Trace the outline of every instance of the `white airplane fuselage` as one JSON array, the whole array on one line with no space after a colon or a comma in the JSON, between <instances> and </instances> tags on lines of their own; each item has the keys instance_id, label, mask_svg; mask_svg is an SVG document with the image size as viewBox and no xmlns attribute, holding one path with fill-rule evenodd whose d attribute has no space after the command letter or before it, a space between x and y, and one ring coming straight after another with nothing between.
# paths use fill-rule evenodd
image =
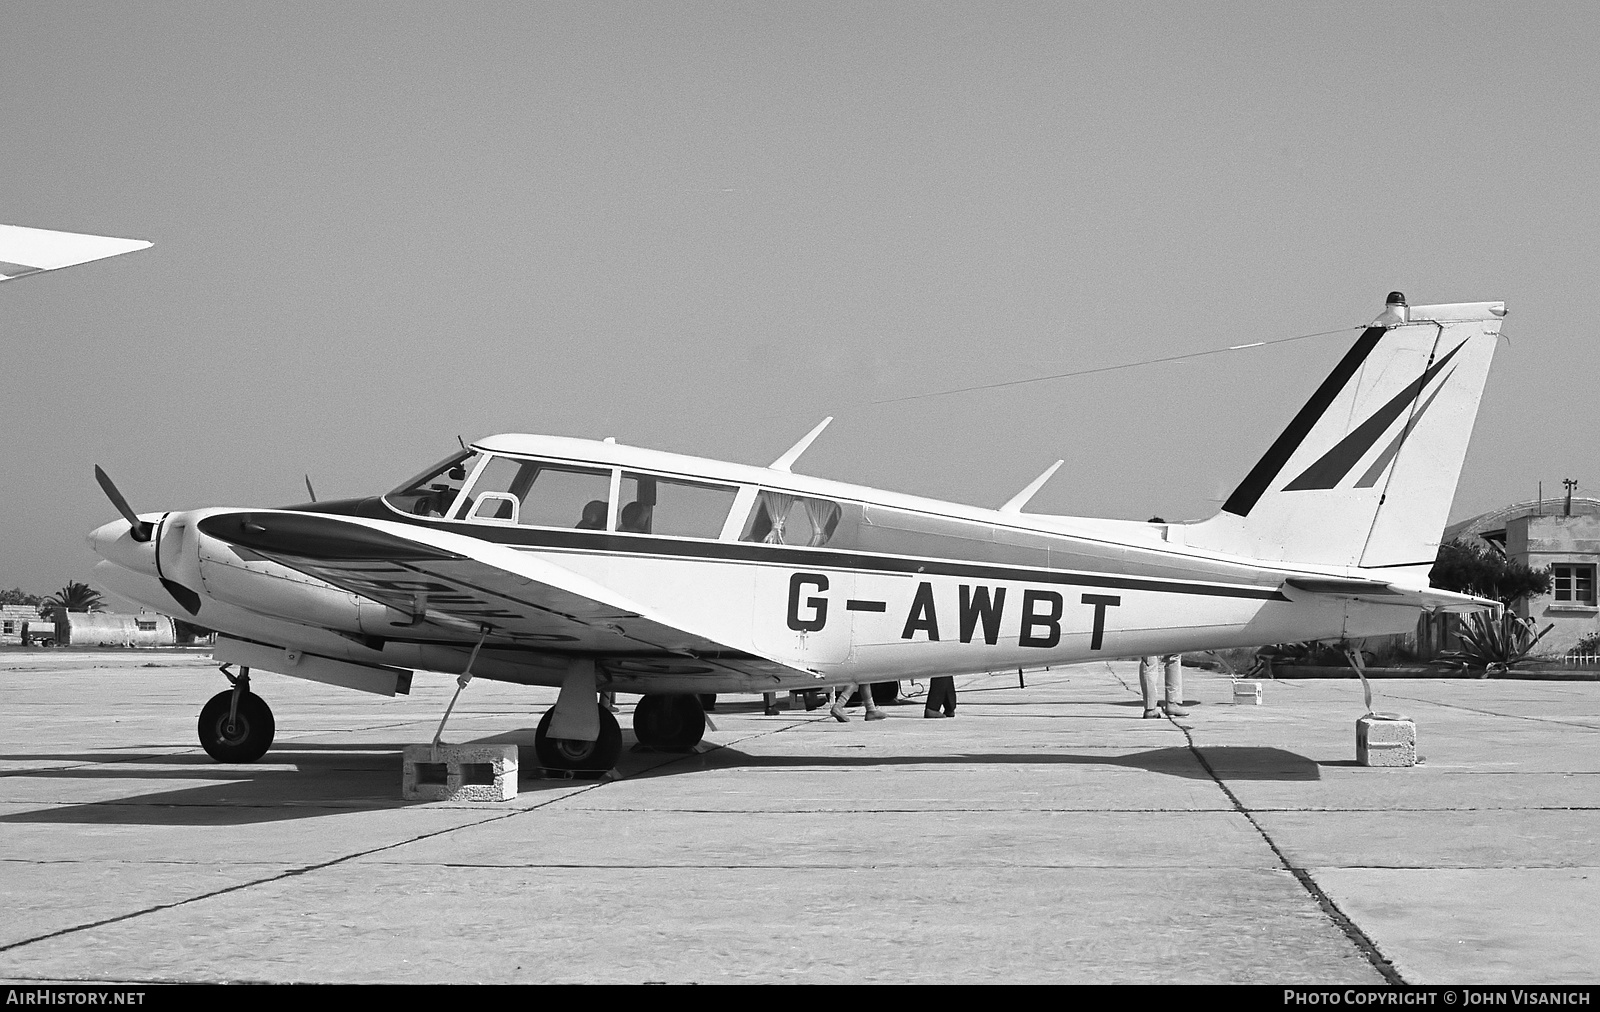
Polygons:
<instances>
[{"instance_id":1,"label":"white airplane fuselage","mask_svg":"<svg viewBox=\"0 0 1600 1012\"><path fill-rule=\"evenodd\" d=\"M598 654L603 684L615 691L649 693L772 691L1312 639L1356 637L1407 631L1416 624L1417 606L1297 592L1286 580L1354 576L1352 567L1266 565L1184 544L1186 525L1092 520L998 511L914 497L773 470L566 437L497 436L475 444L477 459L464 491L496 461L605 472L614 490L623 479L694 483L720 489L731 504L711 537L621 531L613 495L605 530L588 530L469 517L461 500L444 517L420 517L383 498L294 507L449 548L457 537L489 542L610 589L666 622L791 667L757 674L729 670L669 652L620 651L582 636L486 646L472 670L478 676L531 684L560 685L572 653ZM90 536L105 561L95 571L110 590L238 639L364 664L459 672L475 639L472 612L494 627L497 597L460 584L439 585L400 569L366 576L383 593L417 596L421 614L356 594L202 532L200 521L241 511L211 509L144 517L156 524L149 542L132 541L126 521L114 521ZM759 497L777 495L836 517L825 540L814 525L802 544L757 539L751 529ZM168 588L175 584L197 596L191 611ZM429 608L436 605L448 597L449 615Z\"/></svg>"}]
</instances>

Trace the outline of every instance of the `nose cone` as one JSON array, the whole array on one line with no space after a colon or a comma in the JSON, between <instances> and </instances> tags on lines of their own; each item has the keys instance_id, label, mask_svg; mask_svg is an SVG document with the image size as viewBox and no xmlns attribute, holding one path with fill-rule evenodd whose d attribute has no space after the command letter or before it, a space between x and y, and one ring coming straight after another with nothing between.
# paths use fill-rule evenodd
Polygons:
<instances>
[{"instance_id":1,"label":"nose cone","mask_svg":"<svg viewBox=\"0 0 1600 1012\"><path fill-rule=\"evenodd\" d=\"M150 576L157 575L155 563L155 544L153 540L139 542L132 537L131 526L126 520L119 519L99 527L89 534L88 541L93 550L102 558L131 571Z\"/></svg>"}]
</instances>

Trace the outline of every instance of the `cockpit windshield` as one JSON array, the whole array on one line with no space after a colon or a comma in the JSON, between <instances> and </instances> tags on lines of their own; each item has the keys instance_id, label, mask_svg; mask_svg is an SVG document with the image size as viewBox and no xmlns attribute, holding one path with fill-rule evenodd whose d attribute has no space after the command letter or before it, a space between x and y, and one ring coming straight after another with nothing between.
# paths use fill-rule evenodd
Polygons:
<instances>
[{"instance_id":1,"label":"cockpit windshield","mask_svg":"<svg viewBox=\"0 0 1600 1012\"><path fill-rule=\"evenodd\" d=\"M463 450L445 459L389 493L383 498L392 506L401 512L429 517L442 517L448 515L467 478L471 475L481 456L474 451Z\"/></svg>"}]
</instances>

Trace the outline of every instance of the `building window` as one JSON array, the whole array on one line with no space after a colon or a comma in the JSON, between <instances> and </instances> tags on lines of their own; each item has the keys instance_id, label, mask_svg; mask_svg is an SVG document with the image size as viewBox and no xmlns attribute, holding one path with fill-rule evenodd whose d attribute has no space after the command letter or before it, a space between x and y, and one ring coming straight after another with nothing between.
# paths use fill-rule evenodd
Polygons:
<instances>
[{"instance_id":1,"label":"building window","mask_svg":"<svg viewBox=\"0 0 1600 1012\"><path fill-rule=\"evenodd\" d=\"M1558 603L1591 606L1596 606L1596 566L1589 565L1557 564L1552 566L1553 600Z\"/></svg>"}]
</instances>

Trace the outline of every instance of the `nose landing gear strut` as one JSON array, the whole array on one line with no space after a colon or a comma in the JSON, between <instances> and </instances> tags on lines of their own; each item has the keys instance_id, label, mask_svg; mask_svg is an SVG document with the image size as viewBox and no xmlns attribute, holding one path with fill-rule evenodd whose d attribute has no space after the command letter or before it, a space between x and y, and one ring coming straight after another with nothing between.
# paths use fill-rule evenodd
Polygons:
<instances>
[{"instance_id":1,"label":"nose landing gear strut","mask_svg":"<svg viewBox=\"0 0 1600 1012\"><path fill-rule=\"evenodd\" d=\"M209 700L201 711L198 723L198 738L204 750L217 761L227 763L251 763L261 758L271 745L275 730L273 715L267 703L249 690L249 667L241 667L238 676L231 674L227 663L219 667L234 688L219 693Z\"/></svg>"}]
</instances>

